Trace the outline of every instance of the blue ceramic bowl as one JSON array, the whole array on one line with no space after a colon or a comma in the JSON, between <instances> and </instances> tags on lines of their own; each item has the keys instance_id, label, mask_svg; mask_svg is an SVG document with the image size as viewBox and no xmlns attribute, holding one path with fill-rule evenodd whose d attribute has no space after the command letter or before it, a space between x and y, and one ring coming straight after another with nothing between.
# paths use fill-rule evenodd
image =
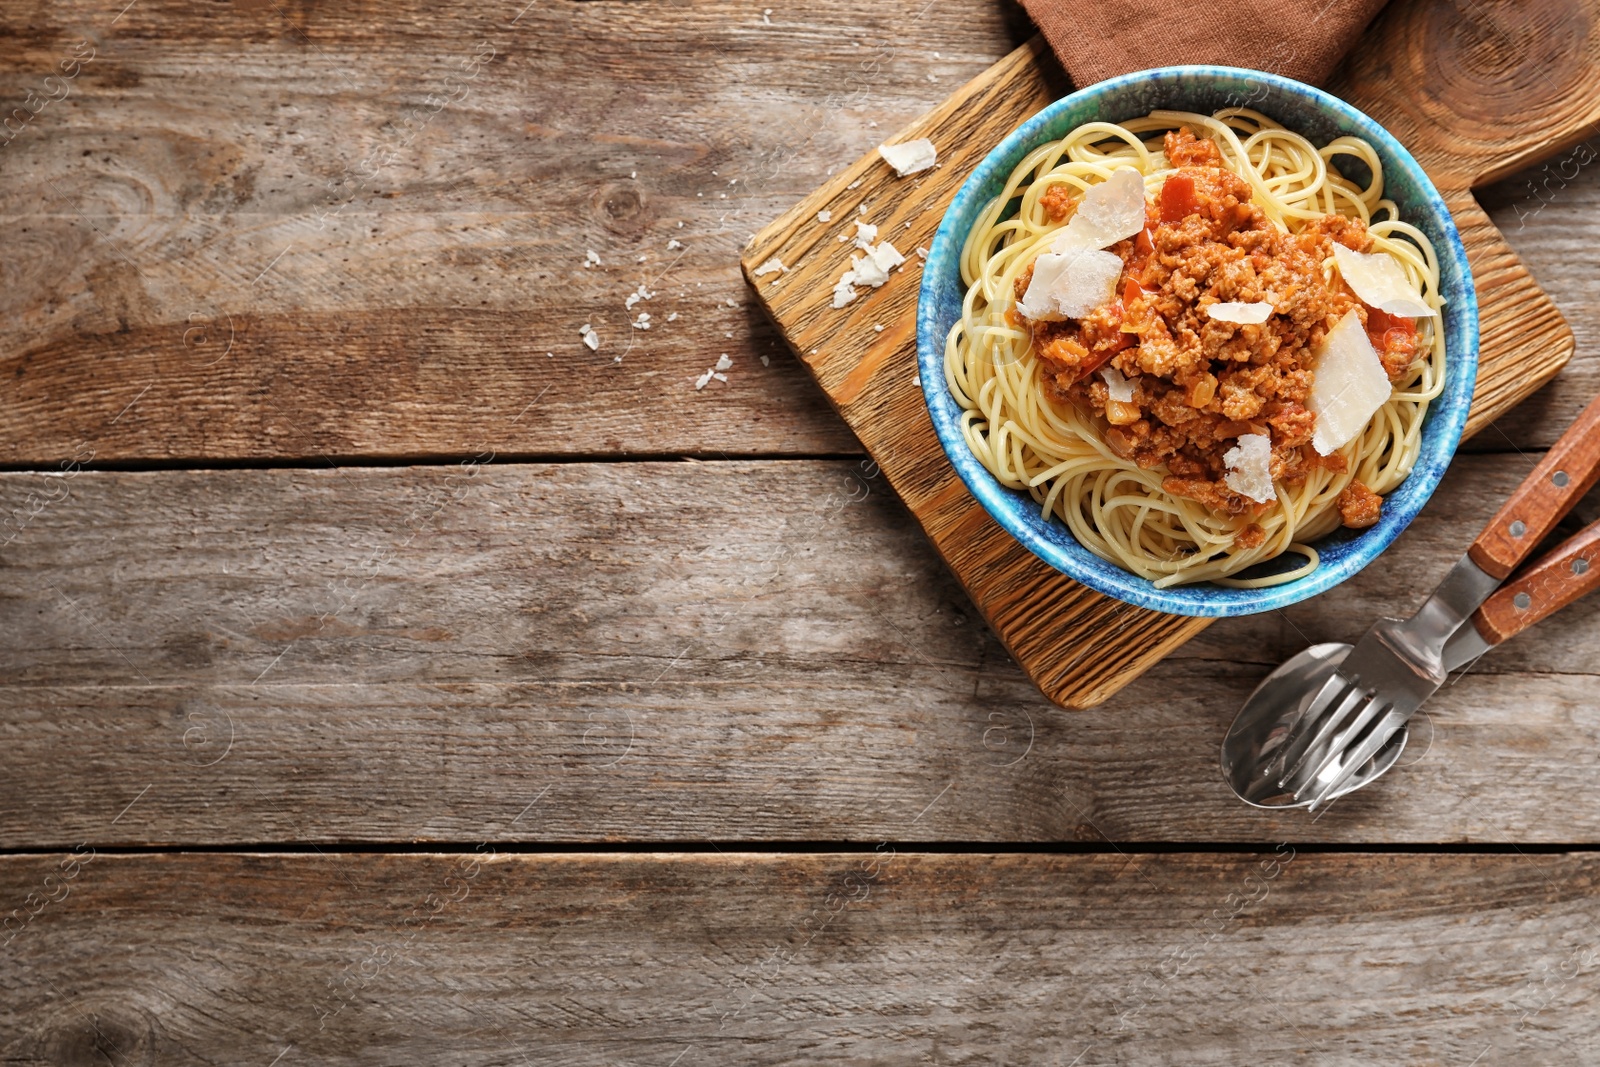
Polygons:
<instances>
[{"instance_id":1,"label":"blue ceramic bowl","mask_svg":"<svg viewBox=\"0 0 1600 1067\"><path fill-rule=\"evenodd\" d=\"M1468 413L1478 362L1478 308L1466 254L1448 209L1419 164L1381 125L1343 101L1305 84L1271 74L1228 67L1179 66L1139 72L1102 82L1049 105L993 149L958 191L935 236L923 270L917 322L919 372L931 417L946 454L975 497L1003 528L1043 560L1092 589L1134 605L1179 615L1216 617L1250 614L1288 606L1335 586L1372 561L1410 523L1437 486L1459 442ZM1386 196L1397 203L1402 218L1427 234L1440 258L1447 365L1446 391L1432 403L1423 426L1421 453L1409 477L1386 498L1380 522L1360 532L1342 528L1315 543L1322 563L1311 575L1263 589L1233 589L1208 582L1163 589L1089 552L1058 519L1045 520L1029 495L1002 486L971 453L960 432L961 409L947 389L943 368L944 339L959 316L965 291L959 269L960 248L977 217L1028 152L1090 120L1121 122L1163 108L1208 114L1241 101L1321 145L1347 133L1362 137L1375 148L1383 163Z\"/></svg>"}]
</instances>

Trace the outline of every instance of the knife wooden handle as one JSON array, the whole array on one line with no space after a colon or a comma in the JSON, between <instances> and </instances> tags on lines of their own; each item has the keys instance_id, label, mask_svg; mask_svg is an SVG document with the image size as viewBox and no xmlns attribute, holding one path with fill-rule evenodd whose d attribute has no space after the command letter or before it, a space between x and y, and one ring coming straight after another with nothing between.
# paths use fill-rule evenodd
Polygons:
<instances>
[{"instance_id":1,"label":"knife wooden handle","mask_svg":"<svg viewBox=\"0 0 1600 1067\"><path fill-rule=\"evenodd\" d=\"M1531 552L1582 495L1600 478L1600 397L1596 398L1553 446L1468 549L1471 560L1492 577L1503 579Z\"/></svg>"},{"instance_id":2,"label":"knife wooden handle","mask_svg":"<svg viewBox=\"0 0 1600 1067\"><path fill-rule=\"evenodd\" d=\"M1472 616L1472 623L1488 644L1497 645L1600 587L1600 522L1595 522L1566 540L1517 577L1500 587Z\"/></svg>"}]
</instances>

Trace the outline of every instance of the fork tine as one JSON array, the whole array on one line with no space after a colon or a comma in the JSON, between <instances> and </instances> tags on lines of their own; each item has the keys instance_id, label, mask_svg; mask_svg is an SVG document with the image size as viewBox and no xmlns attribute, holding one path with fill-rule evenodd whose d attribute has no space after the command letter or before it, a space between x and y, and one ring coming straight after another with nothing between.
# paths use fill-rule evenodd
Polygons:
<instances>
[{"instance_id":1,"label":"fork tine","mask_svg":"<svg viewBox=\"0 0 1600 1067\"><path fill-rule=\"evenodd\" d=\"M1308 760L1325 751L1325 747L1350 712L1366 699L1367 694L1357 679L1341 690L1336 701L1330 704L1327 711L1314 722L1307 722L1307 729L1296 739L1292 759L1286 758L1287 768L1278 782L1280 788L1288 788L1289 783L1300 779Z\"/></svg>"},{"instance_id":2,"label":"fork tine","mask_svg":"<svg viewBox=\"0 0 1600 1067\"><path fill-rule=\"evenodd\" d=\"M1291 727L1288 735L1279 750L1263 769L1262 778L1278 782L1287 778L1286 768L1298 764L1320 735L1319 723L1324 721L1328 713L1337 709L1352 688L1352 683L1337 671L1327 679L1320 690L1313 697Z\"/></svg>"},{"instance_id":3,"label":"fork tine","mask_svg":"<svg viewBox=\"0 0 1600 1067\"><path fill-rule=\"evenodd\" d=\"M1302 789L1315 786L1319 778L1331 767L1339 763L1365 731L1391 703L1374 693L1350 715L1330 742L1328 748L1322 759L1311 772L1297 779L1293 791L1298 799ZM1319 795L1326 795L1327 790L1319 790Z\"/></svg>"},{"instance_id":4,"label":"fork tine","mask_svg":"<svg viewBox=\"0 0 1600 1067\"><path fill-rule=\"evenodd\" d=\"M1354 749L1334 780L1313 799L1308 810L1314 810L1336 798L1337 791L1366 763L1380 752L1409 719L1391 707L1387 714L1373 727L1359 745Z\"/></svg>"}]
</instances>

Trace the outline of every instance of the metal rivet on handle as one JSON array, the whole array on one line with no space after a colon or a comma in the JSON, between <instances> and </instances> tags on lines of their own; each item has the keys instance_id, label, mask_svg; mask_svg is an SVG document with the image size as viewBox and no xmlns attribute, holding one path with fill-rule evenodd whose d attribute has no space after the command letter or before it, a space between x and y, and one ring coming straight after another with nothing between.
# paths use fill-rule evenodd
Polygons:
<instances>
[{"instance_id":1,"label":"metal rivet on handle","mask_svg":"<svg viewBox=\"0 0 1600 1067\"><path fill-rule=\"evenodd\" d=\"M1580 558L1573 561L1571 565L1571 570L1574 575L1582 575L1586 573L1589 568L1589 560Z\"/></svg>"},{"instance_id":2,"label":"metal rivet on handle","mask_svg":"<svg viewBox=\"0 0 1600 1067\"><path fill-rule=\"evenodd\" d=\"M1560 487L1566 487L1569 483L1569 475L1564 471L1557 471L1552 476L1552 481L1555 486Z\"/></svg>"},{"instance_id":3,"label":"metal rivet on handle","mask_svg":"<svg viewBox=\"0 0 1600 1067\"><path fill-rule=\"evenodd\" d=\"M1531 605L1531 597L1527 592L1517 593L1513 600L1514 606L1519 610L1527 610Z\"/></svg>"},{"instance_id":4,"label":"metal rivet on handle","mask_svg":"<svg viewBox=\"0 0 1600 1067\"><path fill-rule=\"evenodd\" d=\"M1526 526L1524 522L1520 520L1515 520L1510 524L1508 528L1510 535L1514 538L1520 538L1526 533Z\"/></svg>"}]
</instances>

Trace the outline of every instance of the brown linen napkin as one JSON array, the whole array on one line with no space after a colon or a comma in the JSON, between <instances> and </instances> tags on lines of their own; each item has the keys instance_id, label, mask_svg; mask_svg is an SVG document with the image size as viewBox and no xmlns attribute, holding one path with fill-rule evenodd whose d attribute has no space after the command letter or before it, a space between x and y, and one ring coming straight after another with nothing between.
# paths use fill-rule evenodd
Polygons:
<instances>
[{"instance_id":1,"label":"brown linen napkin","mask_svg":"<svg viewBox=\"0 0 1600 1067\"><path fill-rule=\"evenodd\" d=\"M1024 5L1079 88L1121 74L1153 67L1186 64L1221 64L1267 71L1315 84L1324 80L1387 0L1240 0L1213 6L1186 0L1023 0Z\"/></svg>"}]
</instances>

